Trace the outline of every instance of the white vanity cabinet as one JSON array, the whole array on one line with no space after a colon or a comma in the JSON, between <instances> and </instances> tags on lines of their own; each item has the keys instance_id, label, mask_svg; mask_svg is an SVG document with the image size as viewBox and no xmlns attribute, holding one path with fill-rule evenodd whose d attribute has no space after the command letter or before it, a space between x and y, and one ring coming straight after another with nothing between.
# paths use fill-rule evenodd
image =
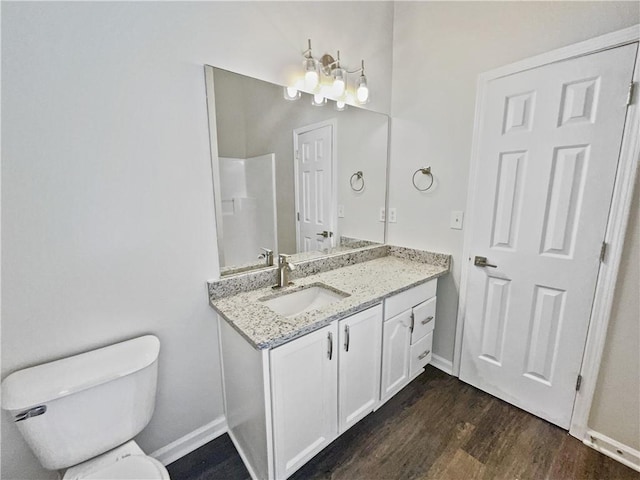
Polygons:
<instances>
[{"instance_id":1,"label":"white vanity cabinet","mask_svg":"<svg viewBox=\"0 0 640 480\"><path fill-rule=\"evenodd\" d=\"M273 424L273 432L276 478L286 478L337 437L338 431L338 353L337 349L338 327L335 323L271 350L271 381Z\"/></svg>"},{"instance_id":2,"label":"white vanity cabinet","mask_svg":"<svg viewBox=\"0 0 640 480\"><path fill-rule=\"evenodd\" d=\"M276 478L285 478L289 476L343 432L373 410L378 400L382 317L382 306L377 305L272 350L270 355L274 445Z\"/></svg>"},{"instance_id":3,"label":"white vanity cabinet","mask_svg":"<svg viewBox=\"0 0 640 480\"><path fill-rule=\"evenodd\" d=\"M431 359L432 353L433 330L435 325L435 312L437 279L424 283L386 299L384 305L383 343L382 348L381 402L384 403L398 392L420 373Z\"/></svg>"},{"instance_id":4,"label":"white vanity cabinet","mask_svg":"<svg viewBox=\"0 0 640 480\"><path fill-rule=\"evenodd\" d=\"M379 304L270 350L256 350L247 342L226 322L220 321L220 339L222 355L226 413L229 433L252 477L262 479L286 479L338 436L373 410L379 404L382 325L383 321L382 308Z\"/></svg>"}]
</instances>

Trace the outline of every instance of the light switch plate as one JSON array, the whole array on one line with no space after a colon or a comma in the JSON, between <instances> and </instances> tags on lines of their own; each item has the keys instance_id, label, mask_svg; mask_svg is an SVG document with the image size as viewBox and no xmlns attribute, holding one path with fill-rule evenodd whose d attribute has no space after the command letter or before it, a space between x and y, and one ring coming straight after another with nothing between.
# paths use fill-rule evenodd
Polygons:
<instances>
[{"instance_id":1,"label":"light switch plate","mask_svg":"<svg viewBox=\"0 0 640 480\"><path fill-rule=\"evenodd\" d=\"M463 226L463 220L464 212L462 211L452 211L451 213L450 226L451 229L455 229L462 230Z\"/></svg>"},{"instance_id":2,"label":"light switch plate","mask_svg":"<svg viewBox=\"0 0 640 480\"><path fill-rule=\"evenodd\" d=\"M396 208L389 208L389 215L388 215L390 224L391 223L396 223L397 221L397 215Z\"/></svg>"},{"instance_id":3,"label":"light switch plate","mask_svg":"<svg viewBox=\"0 0 640 480\"><path fill-rule=\"evenodd\" d=\"M345 213L344 212L344 205L338 205L337 208L337 212L338 218L344 218Z\"/></svg>"}]
</instances>

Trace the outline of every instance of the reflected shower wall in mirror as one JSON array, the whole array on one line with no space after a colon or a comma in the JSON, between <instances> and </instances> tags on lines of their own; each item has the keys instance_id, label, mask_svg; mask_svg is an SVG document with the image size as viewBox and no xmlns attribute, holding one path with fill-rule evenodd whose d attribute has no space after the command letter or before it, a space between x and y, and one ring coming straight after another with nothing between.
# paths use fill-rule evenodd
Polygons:
<instances>
[{"instance_id":1,"label":"reflected shower wall in mirror","mask_svg":"<svg viewBox=\"0 0 640 480\"><path fill-rule=\"evenodd\" d=\"M380 221L380 209L385 207L388 134L388 119L386 115L350 106L344 111L334 110L335 102L329 101L322 107L312 106L311 95L304 94L296 101L285 100L281 86L216 68L205 66L206 73L219 254L222 275L265 266L265 260L259 258L264 247L273 251L276 264L278 253L295 254L317 251L319 255L367 244L384 242L384 222Z\"/></svg>"}]
</instances>

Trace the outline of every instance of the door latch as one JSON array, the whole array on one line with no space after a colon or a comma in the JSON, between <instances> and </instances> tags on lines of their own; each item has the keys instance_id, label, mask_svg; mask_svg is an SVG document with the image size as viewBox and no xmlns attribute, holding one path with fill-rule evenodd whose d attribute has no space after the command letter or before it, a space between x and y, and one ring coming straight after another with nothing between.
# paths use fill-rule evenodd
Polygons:
<instances>
[{"instance_id":1,"label":"door latch","mask_svg":"<svg viewBox=\"0 0 640 480\"><path fill-rule=\"evenodd\" d=\"M485 257L479 256L475 256L474 260L474 264L475 266L484 267L490 267L495 268L498 266L491 264L487 263L487 258Z\"/></svg>"}]
</instances>

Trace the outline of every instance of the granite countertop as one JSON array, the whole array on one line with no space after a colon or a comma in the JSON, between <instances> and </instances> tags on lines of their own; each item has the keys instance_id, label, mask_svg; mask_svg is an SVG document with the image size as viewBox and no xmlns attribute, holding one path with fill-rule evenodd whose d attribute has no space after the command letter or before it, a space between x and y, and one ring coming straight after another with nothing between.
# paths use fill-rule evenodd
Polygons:
<instances>
[{"instance_id":1,"label":"granite countertop","mask_svg":"<svg viewBox=\"0 0 640 480\"><path fill-rule=\"evenodd\" d=\"M277 290L267 287L210 300L211 306L230 324L257 349L269 349L283 344L293 339L320 328L334 321L377 304L384 298L440 276L449 271L449 266L436 265L418 262L394 256L386 256L380 258L320 273L295 280L294 285ZM331 288L350 295L330 305L289 318L277 314L259 300L265 297L272 297L301 289L317 283L321 283Z\"/></svg>"}]
</instances>

